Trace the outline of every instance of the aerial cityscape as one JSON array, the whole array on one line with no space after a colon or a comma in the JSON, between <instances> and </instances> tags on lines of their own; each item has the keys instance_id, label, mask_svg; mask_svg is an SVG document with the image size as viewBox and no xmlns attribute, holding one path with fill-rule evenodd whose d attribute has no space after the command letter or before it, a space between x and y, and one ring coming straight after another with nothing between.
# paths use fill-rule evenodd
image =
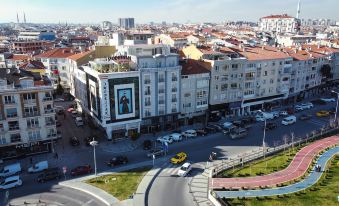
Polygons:
<instances>
[{"instance_id":1,"label":"aerial cityscape","mask_svg":"<svg viewBox=\"0 0 339 206\"><path fill-rule=\"evenodd\" d=\"M339 206L339 119L338 115L339 93L339 2L335 0L297 0L275 1L228 0L118 1L83 1L5 0L1 2L0 23L0 206L286 206Z\"/></svg>"}]
</instances>

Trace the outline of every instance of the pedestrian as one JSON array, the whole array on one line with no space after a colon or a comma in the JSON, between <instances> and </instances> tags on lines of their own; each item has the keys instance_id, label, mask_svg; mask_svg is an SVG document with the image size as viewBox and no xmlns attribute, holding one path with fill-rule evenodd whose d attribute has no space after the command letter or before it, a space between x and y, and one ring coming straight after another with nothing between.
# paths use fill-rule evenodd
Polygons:
<instances>
[{"instance_id":1,"label":"pedestrian","mask_svg":"<svg viewBox=\"0 0 339 206\"><path fill-rule=\"evenodd\" d=\"M31 156L30 159L30 164L33 164L33 160Z\"/></svg>"},{"instance_id":2,"label":"pedestrian","mask_svg":"<svg viewBox=\"0 0 339 206\"><path fill-rule=\"evenodd\" d=\"M55 158L58 159L58 153L55 153Z\"/></svg>"}]
</instances>

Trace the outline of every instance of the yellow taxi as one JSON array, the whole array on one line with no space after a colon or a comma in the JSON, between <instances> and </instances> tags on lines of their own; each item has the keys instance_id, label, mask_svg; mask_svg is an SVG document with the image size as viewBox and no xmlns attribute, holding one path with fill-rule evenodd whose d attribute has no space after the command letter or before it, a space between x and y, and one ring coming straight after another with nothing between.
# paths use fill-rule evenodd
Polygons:
<instances>
[{"instance_id":1,"label":"yellow taxi","mask_svg":"<svg viewBox=\"0 0 339 206\"><path fill-rule=\"evenodd\" d=\"M187 159L187 154L183 152L179 152L181 153L177 153L174 157L171 158L171 163L176 164L177 164L181 163Z\"/></svg>"},{"instance_id":2,"label":"yellow taxi","mask_svg":"<svg viewBox=\"0 0 339 206\"><path fill-rule=\"evenodd\" d=\"M320 110L322 111L318 111L316 114L317 117L325 117L329 116L329 112L324 110Z\"/></svg>"}]
</instances>

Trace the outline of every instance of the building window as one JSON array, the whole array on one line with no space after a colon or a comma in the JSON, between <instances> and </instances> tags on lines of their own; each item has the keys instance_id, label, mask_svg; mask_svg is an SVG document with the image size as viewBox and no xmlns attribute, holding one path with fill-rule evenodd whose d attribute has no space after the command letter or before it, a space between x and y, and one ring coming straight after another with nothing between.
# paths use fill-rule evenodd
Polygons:
<instances>
[{"instance_id":1,"label":"building window","mask_svg":"<svg viewBox=\"0 0 339 206\"><path fill-rule=\"evenodd\" d=\"M40 132L39 130L34 130L36 131L29 131L28 133L29 141L35 141L41 139Z\"/></svg>"},{"instance_id":2,"label":"building window","mask_svg":"<svg viewBox=\"0 0 339 206\"><path fill-rule=\"evenodd\" d=\"M184 97L190 97L192 95L190 93L186 93L185 92Z\"/></svg>"},{"instance_id":3,"label":"building window","mask_svg":"<svg viewBox=\"0 0 339 206\"><path fill-rule=\"evenodd\" d=\"M20 134L11 134L10 137L11 143L21 142L21 138Z\"/></svg>"},{"instance_id":4,"label":"building window","mask_svg":"<svg viewBox=\"0 0 339 206\"><path fill-rule=\"evenodd\" d=\"M268 74L268 72L266 71L264 71L264 75L262 76L267 76Z\"/></svg>"},{"instance_id":5,"label":"building window","mask_svg":"<svg viewBox=\"0 0 339 206\"><path fill-rule=\"evenodd\" d=\"M197 92L197 98L203 98L207 97L207 91L203 90L201 90Z\"/></svg>"},{"instance_id":6,"label":"building window","mask_svg":"<svg viewBox=\"0 0 339 206\"><path fill-rule=\"evenodd\" d=\"M39 122L38 118L29 118L31 119L27 119L27 126L28 128L37 127L39 126Z\"/></svg>"},{"instance_id":7,"label":"building window","mask_svg":"<svg viewBox=\"0 0 339 206\"><path fill-rule=\"evenodd\" d=\"M215 80L219 80L219 76L215 76Z\"/></svg>"},{"instance_id":8,"label":"building window","mask_svg":"<svg viewBox=\"0 0 339 206\"><path fill-rule=\"evenodd\" d=\"M6 139L4 135L0 135L0 145L3 145L7 143Z\"/></svg>"},{"instance_id":9,"label":"building window","mask_svg":"<svg viewBox=\"0 0 339 206\"><path fill-rule=\"evenodd\" d=\"M221 91L223 91L227 90L228 86L228 84L222 84L221 87Z\"/></svg>"},{"instance_id":10,"label":"building window","mask_svg":"<svg viewBox=\"0 0 339 206\"><path fill-rule=\"evenodd\" d=\"M274 82L274 80L272 79L270 79L270 84L273 84Z\"/></svg>"},{"instance_id":11,"label":"building window","mask_svg":"<svg viewBox=\"0 0 339 206\"><path fill-rule=\"evenodd\" d=\"M227 71L229 69L229 65L224 65L223 68L224 71Z\"/></svg>"},{"instance_id":12,"label":"building window","mask_svg":"<svg viewBox=\"0 0 339 206\"><path fill-rule=\"evenodd\" d=\"M4 96L5 104L11 104L15 103L15 101L14 96L10 95L11 96Z\"/></svg>"},{"instance_id":13,"label":"building window","mask_svg":"<svg viewBox=\"0 0 339 206\"><path fill-rule=\"evenodd\" d=\"M144 75L144 83L146 84L150 84L151 83L150 76L151 75Z\"/></svg>"},{"instance_id":14,"label":"building window","mask_svg":"<svg viewBox=\"0 0 339 206\"><path fill-rule=\"evenodd\" d=\"M219 71L219 66L215 66L215 71L219 72L217 71Z\"/></svg>"},{"instance_id":15,"label":"building window","mask_svg":"<svg viewBox=\"0 0 339 206\"><path fill-rule=\"evenodd\" d=\"M231 89L237 89L238 86L237 83L232 83L231 85Z\"/></svg>"}]
</instances>

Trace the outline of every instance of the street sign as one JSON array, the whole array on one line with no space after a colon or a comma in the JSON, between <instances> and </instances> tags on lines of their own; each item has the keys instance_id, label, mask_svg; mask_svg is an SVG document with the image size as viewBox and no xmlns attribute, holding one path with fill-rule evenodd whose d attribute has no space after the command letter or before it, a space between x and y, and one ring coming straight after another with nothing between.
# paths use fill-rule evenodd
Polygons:
<instances>
[{"instance_id":1,"label":"street sign","mask_svg":"<svg viewBox=\"0 0 339 206\"><path fill-rule=\"evenodd\" d=\"M65 165L63 168L63 172L65 175L67 171L67 167Z\"/></svg>"}]
</instances>

